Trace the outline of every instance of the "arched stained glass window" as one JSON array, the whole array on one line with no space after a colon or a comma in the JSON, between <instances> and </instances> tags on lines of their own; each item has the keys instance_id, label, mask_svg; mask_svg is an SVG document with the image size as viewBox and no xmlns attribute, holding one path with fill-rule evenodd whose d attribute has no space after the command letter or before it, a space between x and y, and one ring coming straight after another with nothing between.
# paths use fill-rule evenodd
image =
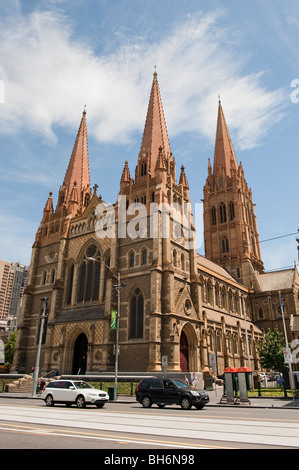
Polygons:
<instances>
[{"instance_id":1,"label":"arched stained glass window","mask_svg":"<svg viewBox=\"0 0 299 470\"><path fill-rule=\"evenodd\" d=\"M230 200L229 207L229 211L230 221L234 221L235 219L234 203L231 201Z\"/></svg>"},{"instance_id":2,"label":"arched stained glass window","mask_svg":"<svg viewBox=\"0 0 299 470\"><path fill-rule=\"evenodd\" d=\"M226 207L224 203L221 203L219 207L220 221L220 223L224 223L227 222L226 209Z\"/></svg>"},{"instance_id":3,"label":"arched stained glass window","mask_svg":"<svg viewBox=\"0 0 299 470\"><path fill-rule=\"evenodd\" d=\"M74 276L74 264L73 264L69 267L67 277L66 296L66 305L70 305L71 304L72 296L73 278Z\"/></svg>"},{"instance_id":4,"label":"arched stained glass window","mask_svg":"<svg viewBox=\"0 0 299 470\"><path fill-rule=\"evenodd\" d=\"M222 253L226 253L229 252L229 243L228 239L224 236L221 241L221 243Z\"/></svg>"},{"instance_id":5,"label":"arched stained glass window","mask_svg":"<svg viewBox=\"0 0 299 470\"><path fill-rule=\"evenodd\" d=\"M142 256L141 263L142 265L146 265L147 263L147 250L145 247L142 251Z\"/></svg>"},{"instance_id":6,"label":"arched stained glass window","mask_svg":"<svg viewBox=\"0 0 299 470\"><path fill-rule=\"evenodd\" d=\"M129 338L131 339L138 338L142 338L143 336L144 309L144 299L141 291L138 287L134 292L131 300L130 309L130 323Z\"/></svg>"},{"instance_id":7,"label":"arched stained glass window","mask_svg":"<svg viewBox=\"0 0 299 470\"><path fill-rule=\"evenodd\" d=\"M216 225L217 221L216 214L216 210L214 206L211 208L211 212L212 224L213 226Z\"/></svg>"},{"instance_id":8,"label":"arched stained glass window","mask_svg":"<svg viewBox=\"0 0 299 470\"><path fill-rule=\"evenodd\" d=\"M130 268L134 267L135 261L135 256L133 250L131 253L130 251L129 258L129 266Z\"/></svg>"},{"instance_id":9,"label":"arched stained glass window","mask_svg":"<svg viewBox=\"0 0 299 470\"><path fill-rule=\"evenodd\" d=\"M99 296L100 273L101 271L101 260L87 260L89 261L84 260L81 264L79 268L78 294L78 302L89 302L98 300Z\"/></svg>"}]
</instances>

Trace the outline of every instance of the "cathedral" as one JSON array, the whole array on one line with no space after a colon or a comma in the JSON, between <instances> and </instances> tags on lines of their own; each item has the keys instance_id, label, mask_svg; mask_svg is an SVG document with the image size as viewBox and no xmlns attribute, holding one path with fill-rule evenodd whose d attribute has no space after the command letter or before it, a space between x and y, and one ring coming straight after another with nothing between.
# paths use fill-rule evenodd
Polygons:
<instances>
[{"instance_id":1,"label":"cathedral","mask_svg":"<svg viewBox=\"0 0 299 470\"><path fill-rule=\"evenodd\" d=\"M98 193L98 185L90 182L86 111L84 110L64 180L58 191L56 208L50 191L33 245L29 277L19 320L14 363L20 372L29 373L36 359L43 306L42 299L46 298L46 319L42 336L40 366L42 375L56 369L62 374L104 373L114 371L118 344L118 368L124 372L159 372L163 370L162 357L167 356L168 372L211 372L211 355L217 359L217 373L221 375L226 367L250 366L252 370L260 369L257 346L262 344L265 331L269 328L283 329L279 291L284 303L286 324L289 341L299 337L299 276L296 268L268 273L264 270L252 193L247 184L242 166L237 160L220 100L219 100L213 163L209 159L207 177L203 192L205 257L197 253L195 243L196 234L189 196L189 185L184 166L177 172L176 159L171 150L156 71L153 78L142 140L133 179L127 160L119 177L119 193L114 205L107 204Z\"/></svg>"}]
</instances>

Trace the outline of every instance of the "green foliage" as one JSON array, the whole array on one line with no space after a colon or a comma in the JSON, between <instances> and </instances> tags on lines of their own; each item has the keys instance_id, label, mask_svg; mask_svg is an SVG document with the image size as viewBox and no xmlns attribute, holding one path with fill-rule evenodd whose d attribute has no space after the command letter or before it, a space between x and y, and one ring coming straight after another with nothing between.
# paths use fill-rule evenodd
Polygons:
<instances>
[{"instance_id":1,"label":"green foliage","mask_svg":"<svg viewBox=\"0 0 299 470\"><path fill-rule=\"evenodd\" d=\"M138 384L138 382L134 383L124 382L118 382L118 394L130 395L134 395L135 394L135 390ZM113 387L114 387L114 382L103 382L99 383L95 382L89 382L92 386L98 389L101 389L107 392L108 392L108 388Z\"/></svg>"},{"instance_id":2,"label":"green foliage","mask_svg":"<svg viewBox=\"0 0 299 470\"><path fill-rule=\"evenodd\" d=\"M265 340L262 347L257 347L260 357L260 362L262 367L266 369L271 369L280 372L285 372L287 369L284 360L283 350L284 346L284 338L281 332L276 329L272 331L269 328L265 336Z\"/></svg>"},{"instance_id":3,"label":"green foliage","mask_svg":"<svg viewBox=\"0 0 299 470\"><path fill-rule=\"evenodd\" d=\"M17 331L17 329L15 329L11 335L9 337L5 345L5 364L6 366L10 366L12 365L15 347Z\"/></svg>"}]
</instances>

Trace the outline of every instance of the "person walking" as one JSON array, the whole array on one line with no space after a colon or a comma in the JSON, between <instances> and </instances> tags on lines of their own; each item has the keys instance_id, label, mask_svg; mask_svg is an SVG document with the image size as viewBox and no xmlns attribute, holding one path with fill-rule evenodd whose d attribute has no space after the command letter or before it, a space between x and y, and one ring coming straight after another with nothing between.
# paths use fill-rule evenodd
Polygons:
<instances>
[{"instance_id":1,"label":"person walking","mask_svg":"<svg viewBox=\"0 0 299 470\"><path fill-rule=\"evenodd\" d=\"M189 379L188 378L186 374L184 377L184 381L186 385L190 385Z\"/></svg>"},{"instance_id":2,"label":"person walking","mask_svg":"<svg viewBox=\"0 0 299 470\"><path fill-rule=\"evenodd\" d=\"M42 377L40 381L39 388L39 393L42 393L43 390L45 385L45 381L43 377Z\"/></svg>"},{"instance_id":3,"label":"person walking","mask_svg":"<svg viewBox=\"0 0 299 470\"><path fill-rule=\"evenodd\" d=\"M192 376L191 383L192 381L192 387L195 388L197 387L198 379L195 373L195 371Z\"/></svg>"}]
</instances>

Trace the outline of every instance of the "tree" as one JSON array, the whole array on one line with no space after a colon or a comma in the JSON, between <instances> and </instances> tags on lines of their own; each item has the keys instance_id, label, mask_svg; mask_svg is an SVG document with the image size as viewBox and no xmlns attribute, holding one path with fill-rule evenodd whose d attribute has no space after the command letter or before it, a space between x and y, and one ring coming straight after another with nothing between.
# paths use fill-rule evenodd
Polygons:
<instances>
[{"instance_id":1,"label":"tree","mask_svg":"<svg viewBox=\"0 0 299 470\"><path fill-rule=\"evenodd\" d=\"M17 329L16 328L10 336L9 336L5 345L5 363L10 365L11 366L12 365L15 347L16 337L17 333Z\"/></svg>"},{"instance_id":2,"label":"tree","mask_svg":"<svg viewBox=\"0 0 299 470\"><path fill-rule=\"evenodd\" d=\"M286 373L287 369L284 359L283 349L284 347L284 338L281 332L276 329L272 331L269 328L265 336L265 340L262 347L257 347L260 357L260 362L262 367L266 369L271 369L279 372Z\"/></svg>"}]
</instances>

